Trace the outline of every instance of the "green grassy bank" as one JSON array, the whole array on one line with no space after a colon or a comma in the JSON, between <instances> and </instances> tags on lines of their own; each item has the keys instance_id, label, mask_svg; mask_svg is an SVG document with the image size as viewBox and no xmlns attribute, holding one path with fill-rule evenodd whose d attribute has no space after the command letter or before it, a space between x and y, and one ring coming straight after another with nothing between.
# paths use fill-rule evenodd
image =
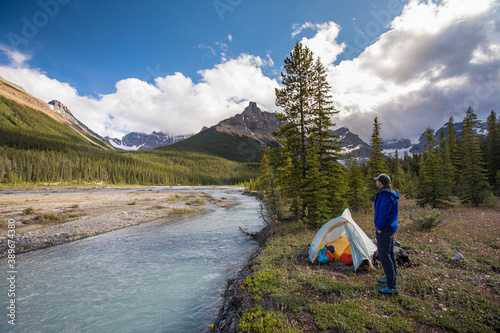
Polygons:
<instances>
[{"instance_id":1,"label":"green grassy bank","mask_svg":"<svg viewBox=\"0 0 500 333\"><path fill-rule=\"evenodd\" d=\"M452 209L439 211L444 219L443 223L429 231L421 231L410 218L415 212L415 203L402 199L399 222L400 228L396 235L396 239L410 255L410 265L398 268L398 286L401 292L396 296L381 295L376 290L381 287L376 280L384 276L381 268L367 272L354 273L353 268L337 262L319 266L311 266L307 257L307 251L316 230L299 223L275 225L273 235L255 261L251 273L237 290L244 310L238 324L238 329L245 332L449 332L494 332L500 330L500 208L474 208L458 205ZM353 218L372 239L372 214L353 213ZM450 259L459 251L467 261L455 261Z\"/></svg>"}]
</instances>

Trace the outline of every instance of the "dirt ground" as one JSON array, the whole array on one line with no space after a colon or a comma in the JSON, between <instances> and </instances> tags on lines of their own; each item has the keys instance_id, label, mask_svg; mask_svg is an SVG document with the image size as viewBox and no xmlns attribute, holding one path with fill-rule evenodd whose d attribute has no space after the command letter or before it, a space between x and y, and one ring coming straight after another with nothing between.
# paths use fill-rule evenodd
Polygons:
<instances>
[{"instance_id":1,"label":"dirt ground","mask_svg":"<svg viewBox=\"0 0 500 333\"><path fill-rule=\"evenodd\" d=\"M180 193L168 187L49 187L45 188L0 188L0 241L6 242L8 233L9 221L16 224L10 223L11 229L15 226L15 234L19 243L18 252L25 252L82 238L125 227L155 220L161 218L176 217L180 214L193 213L208 207L222 207L232 203L227 200L217 200L200 191L184 192Z\"/></svg>"}]
</instances>

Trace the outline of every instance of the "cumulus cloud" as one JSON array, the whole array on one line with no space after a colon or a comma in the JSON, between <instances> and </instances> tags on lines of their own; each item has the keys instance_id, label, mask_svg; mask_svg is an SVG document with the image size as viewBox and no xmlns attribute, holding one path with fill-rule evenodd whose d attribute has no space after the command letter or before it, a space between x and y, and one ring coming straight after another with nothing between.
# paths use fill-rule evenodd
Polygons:
<instances>
[{"instance_id":1,"label":"cumulus cloud","mask_svg":"<svg viewBox=\"0 0 500 333\"><path fill-rule=\"evenodd\" d=\"M309 22L293 26L292 38L309 29L315 33L311 38L303 37L301 42L321 57L327 71L334 102L340 113L334 120L337 126L346 126L366 140L370 137L374 118L378 116L384 140L404 137L415 139L429 126L435 129L442 126L451 115L457 121L461 120L468 106L473 106L480 119L485 120L490 111L500 106L500 25L496 0L411 0L402 8L401 2L395 0L388 2L388 8L378 8L370 11L372 18L351 41L338 42L340 27L334 21L318 24ZM0 67L0 75L24 87L27 91L44 100L58 99L69 107L76 116L99 134L118 137L130 131L149 132L154 130L175 134L193 133L242 111L249 100L255 101L265 110L274 111L274 90L279 83L262 72L273 72L276 68L269 54L264 58L247 54L229 56L227 43L215 43L222 60L212 68L198 71L201 79L197 82L181 73L156 77L153 84L138 79L130 78L116 82L116 92L95 98L81 95L68 84L54 80L40 70L23 67L28 57L1 46L0 50L7 55L12 63L8 66ZM199 44L215 55L215 48ZM358 49L359 56L352 58L352 50ZM394 4L399 4L399 11L394 10ZM231 41L233 36L227 35L227 41Z\"/></svg>"},{"instance_id":2,"label":"cumulus cloud","mask_svg":"<svg viewBox=\"0 0 500 333\"><path fill-rule=\"evenodd\" d=\"M407 137L415 139L429 126L435 129L442 126L451 115L457 121L462 119L468 106L473 106L480 119L485 120L490 111L500 105L500 42L498 33L500 26L497 14L497 3L493 0L480 0L472 2L465 0L444 0L439 2L415 0L410 0L400 15L388 22L389 30L364 49L356 59L342 61L337 65L330 63L327 67L330 82L337 107L341 112L336 121L338 125L347 126L367 140L370 136L374 117L378 116L384 139ZM330 48L312 42L316 39L323 39L320 28L317 34L310 39L304 38L303 42L324 59L337 59L339 43L330 41ZM373 13L373 24L380 23L380 18ZM346 45L344 51L354 46ZM331 24L329 30L335 32ZM310 27L306 25L297 30Z\"/></svg>"},{"instance_id":3,"label":"cumulus cloud","mask_svg":"<svg viewBox=\"0 0 500 333\"><path fill-rule=\"evenodd\" d=\"M307 22L301 25L294 25L292 35L294 37L306 29L311 29L316 32L313 38L302 37L301 43L313 50L317 57L318 55L324 64L331 64L337 60L337 56L342 53L343 49L345 48L345 44L343 43L339 45L336 40L340 31L340 26L334 22L330 22L319 24L312 24L311 22Z\"/></svg>"},{"instance_id":4,"label":"cumulus cloud","mask_svg":"<svg viewBox=\"0 0 500 333\"><path fill-rule=\"evenodd\" d=\"M9 60L10 62L9 66L14 67L23 67L27 61L31 58L31 56L18 51L8 46L1 43L0 44L0 51L2 51Z\"/></svg>"},{"instance_id":5,"label":"cumulus cloud","mask_svg":"<svg viewBox=\"0 0 500 333\"><path fill-rule=\"evenodd\" d=\"M272 110L274 103L274 89L279 85L276 81L268 78L262 73L262 68L273 63L256 56L243 54L236 58L221 62L213 68L199 71L202 78L197 84L181 73L155 78L155 84L150 84L141 80L133 78L122 80L116 83L116 90L113 94L102 95L98 98L79 95L76 89L67 84L50 78L45 74L36 69L23 68L23 69L6 66L0 67L0 76L22 86L30 93L46 101L57 99L66 105L78 119L103 136L119 137L130 131L144 132L161 131L174 135L196 133L204 126L210 126L237 113L241 113L250 100L257 102L263 109Z\"/></svg>"}]
</instances>

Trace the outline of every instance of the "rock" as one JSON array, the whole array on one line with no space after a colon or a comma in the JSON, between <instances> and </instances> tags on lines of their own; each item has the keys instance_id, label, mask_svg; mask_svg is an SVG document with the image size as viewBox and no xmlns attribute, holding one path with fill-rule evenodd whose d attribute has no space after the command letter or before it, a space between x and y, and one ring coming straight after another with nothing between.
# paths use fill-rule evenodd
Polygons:
<instances>
[{"instance_id":1,"label":"rock","mask_svg":"<svg viewBox=\"0 0 500 333\"><path fill-rule=\"evenodd\" d=\"M460 253L456 253L451 259L451 260L456 261L467 261L464 256Z\"/></svg>"}]
</instances>

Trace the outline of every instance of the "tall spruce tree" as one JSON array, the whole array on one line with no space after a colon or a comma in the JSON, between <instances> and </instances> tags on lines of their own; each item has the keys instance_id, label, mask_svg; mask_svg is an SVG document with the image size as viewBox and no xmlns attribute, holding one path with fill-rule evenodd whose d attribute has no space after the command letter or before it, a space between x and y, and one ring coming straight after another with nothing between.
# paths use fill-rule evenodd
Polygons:
<instances>
[{"instance_id":1,"label":"tall spruce tree","mask_svg":"<svg viewBox=\"0 0 500 333\"><path fill-rule=\"evenodd\" d=\"M332 117L339 112L333 106L331 91L331 87L328 83L325 68L318 57L313 68L314 74L312 84L312 89L311 104L313 108L312 113L312 121L309 131L309 135L310 153L317 154L320 164L320 174L323 179L321 183L324 188L320 191L327 191L328 195L328 201L324 203L329 207L320 208L329 214L340 214L347 204L345 197L345 174L343 168L336 162L340 157L341 143L337 135L332 134L331 128L335 125L332 121ZM311 161L315 161L314 157Z\"/></svg>"},{"instance_id":2,"label":"tall spruce tree","mask_svg":"<svg viewBox=\"0 0 500 333\"><path fill-rule=\"evenodd\" d=\"M434 208L438 206L447 206L446 201L451 201L450 197L451 193L451 181L447 179L441 158L436 148L437 143L433 131L429 128L427 128L425 136L427 143L425 146L424 159L421 165L419 182L417 188L417 194L418 204L422 206L428 205Z\"/></svg>"},{"instance_id":3,"label":"tall spruce tree","mask_svg":"<svg viewBox=\"0 0 500 333\"><path fill-rule=\"evenodd\" d=\"M497 120L497 116L493 109L487 119L487 129L488 133L485 140L485 154L488 170L488 180L490 185L497 195L500 194L500 184L497 179L497 175L500 170L500 119Z\"/></svg>"},{"instance_id":4,"label":"tall spruce tree","mask_svg":"<svg viewBox=\"0 0 500 333\"><path fill-rule=\"evenodd\" d=\"M394 158L391 161L391 166L390 171L392 179L392 185L396 190L401 192L405 192L405 175L399 156L398 149L397 151L396 149Z\"/></svg>"},{"instance_id":5,"label":"tall spruce tree","mask_svg":"<svg viewBox=\"0 0 500 333\"><path fill-rule=\"evenodd\" d=\"M308 47L297 42L294 48L284 62L285 73L281 73L283 88L275 88L276 100L276 105L282 107L284 113L276 113L276 117L281 121L286 122L286 125L280 126L277 132L278 140L289 152L295 154L294 158L298 159L300 174L303 179L305 175L307 152L307 132L311 122L312 116L311 95L313 94L312 89L312 81L314 76L313 67L314 62L313 53Z\"/></svg>"},{"instance_id":6,"label":"tall spruce tree","mask_svg":"<svg viewBox=\"0 0 500 333\"><path fill-rule=\"evenodd\" d=\"M326 72L319 58L315 61L311 50L297 42L294 48L285 60L284 71L281 75L283 87L276 89L276 105L282 107L282 112L276 115L278 119L284 122L274 133L281 145L277 150L280 157L278 172L278 182L284 194L290 201L291 210L297 220L304 217L306 210L308 219L313 223L322 220L328 215L345 207L345 188L342 168L336 162L339 156L340 146L338 139L330 132L332 125L331 117L337 112L332 105L331 96L331 88L327 81Z\"/></svg>"},{"instance_id":7,"label":"tall spruce tree","mask_svg":"<svg viewBox=\"0 0 500 333\"><path fill-rule=\"evenodd\" d=\"M264 202L267 204L267 209L274 221L275 220L282 220L283 216L283 212L280 191L280 189L277 185L275 171L271 161L271 152L270 148L267 148L262 156L261 161L259 173L257 180L257 186L258 190L262 193Z\"/></svg>"},{"instance_id":8,"label":"tall spruce tree","mask_svg":"<svg viewBox=\"0 0 500 333\"><path fill-rule=\"evenodd\" d=\"M319 225L324 223L331 218L331 204L329 196L329 190L330 182L326 171L322 168L321 155L319 152L319 146L312 146L307 158L307 168L306 176L303 180L304 183L302 195L306 220L308 224Z\"/></svg>"},{"instance_id":9,"label":"tall spruce tree","mask_svg":"<svg viewBox=\"0 0 500 333\"><path fill-rule=\"evenodd\" d=\"M461 162L461 154L459 146L459 141L454 125L454 121L453 117L450 117L447 126L447 148L450 160L450 175L453 179L452 186L452 194L457 195L459 191L460 175L459 171L461 168L460 164Z\"/></svg>"},{"instance_id":10,"label":"tall spruce tree","mask_svg":"<svg viewBox=\"0 0 500 333\"><path fill-rule=\"evenodd\" d=\"M382 152L383 141L380 135L380 125L376 116L374 120L373 130L370 142L370 146L371 150L369 155L368 168L369 178L372 178L382 173L388 173L388 167L387 162L383 153ZM377 190L375 185L373 181L371 187L374 195Z\"/></svg>"},{"instance_id":11,"label":"tall spruce tree","mask_svg":"<svg viewBox=\"0 0 500 333\"><path fill-rule=\"evenodd\" d=\"M466 113L462 130L461 153L461 164L462 168L460 176L460 181L461 191L460 196L464 203L470 203L476 206L485 201L486 197L490 194L489 189L489 185L487 181L487 173L484 167L483 157L480 146L481 144L480 138L477 132L478 123L477 116L472 107L468 107Z\"/></svg>"},{"instance_id":12,"label":"tall spruce tree","mask_svg":"<svg viewBox=\"0 0 500 333\"><path fill-rule=\"evenodd\" d=\"M356 153L353 154L349 153L346 165L347 169L347 197L349 208L354 212L360 211L366 212L370 210L369 197L365 180L362 170L357 161Z\"/></svg>"},{"instance_id":13,"label":"tall spruce tree","mask_svg":"<svg viewBox=\"0 0 500 333\"><path fill-rule=\"evenodd\" d=\"M281 180L281 184L286 184L286 194L292 201L292 210L296 219L300 219L303 215L302 193L304 181L306 176L307 158L308 128L311 124L312 114L311 102L314 58L312 51L307 47L298 42L284 62L285 71L281 76L283 87L275 89L276 99L276 105L282 107L283 112L276 112L276 118L284 123L274 134L281 145L280 154L283 159L281 164L288 169L286 173L280 173L281 177L287 177Z\"/></svg>"}]
</instances>

